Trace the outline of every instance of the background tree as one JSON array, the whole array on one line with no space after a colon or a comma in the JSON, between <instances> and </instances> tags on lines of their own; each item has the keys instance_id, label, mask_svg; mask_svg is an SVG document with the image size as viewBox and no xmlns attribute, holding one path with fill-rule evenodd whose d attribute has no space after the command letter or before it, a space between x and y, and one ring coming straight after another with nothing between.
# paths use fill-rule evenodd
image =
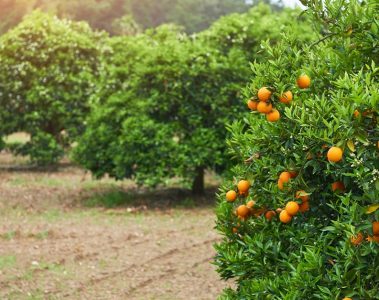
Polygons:
<instances>
[{"instance_id":1,"label":"background tree","mask_svg":"<svg viewBox=\"0 0 379 300\"><path fill-rule=\"evenodd\" d=\"M0 38L0 104L2 108L0 112L1 133L4 135L19 131L23 131L31 134L31 141L22 152L31 155L33 161L46 163L45 159L38 148L42 147L48 156L49 149L55 154L51 156L53 162L57 160L58 148L70 144L73 137L80 135L84 128L83 119L89 109L90 96L96 91L96 81L99 75L100 67L100 60L102 52L99 42L104 40L104 36L92 32L87 24L61 20L39 12L35 12L14 29Z\"/></svg>"},{"instance_id":2,"label":"background tree","mask_svg":"<svg viewBox=\"0 0 379 300\"><path fill-rule=\"evenodd\" d=\"M250 2L242 0L167 0L160 1L134 0L68 0L64 1L58 0L0 0L0 34L17 25L25 15L36 9L55 14L61 18L67 18L78 21L87 21L93 29L104 30L112 34L118 34L118 29L114 27L113 23L126 15L130 15L137 23L143 29L156 27L165 23L173 23L184 27L186 32L191 33L203 30L220 17L235 12L245 12L259 1ZM276 8L281 8L276 4L270 4Z\"/></svg>"},{"instance_id":3,"label":"background tree","mask_svg":"<svg viewBox=\"0 0 379 300\"><path fill-rule=\"evenodd\" d=\"M229 162L225 152L225 124L232 121L239 113L238 105L241 87L245 85L250 69L248 62L252 52L256 53L255 59L259 60L259 41L263 38L272 38L272 44L286 27L280 28L271 25L279 20L288 25L293 23L294 12L289 10L279 14L273 14L268 6L260 6L245 15L238 15L220 20L207 32L202 33L197 37L189 37L179 31L176 27L164 26L136 37L114 38L111 43L114 55L110 57L102 91L89 119L87 129L80 141L75 155L77 161L99 177L108 174L117 178L134 178L139 183L155 185L174 177L180 177L197 193L202 193L204 189L204 170L211 169L220 172L225 169ZM310 29L307 24L300 21L303 33ZM257 25L253 20L259 17L268 20ZM244 34L235 34L241 27L245 29ZM304 34L302 38L307 39L310 35Z\"/></svg>"},{"instance_id":4,"label":"background tree","mask_svg":"<svg viewBox=\"0 0 379 300\"><path fill-rule=\"evenodd\" d=\"M376 278L379 273L379 210L378 143L379 137L378 114L379 103L378 84L378 6L376 1L304 1L309 7L307 12L321 36L312 43L299 42L298 35L287 34L276 47L263 43L266 59L252 65L252 81L245 93L246 97L268 102L275 110L269 114L250 113L230 127L229 150L239 163L233 169L233 178L220 190L217 227L225 238L216 248L218 253L215 261L222 278L236 278L237 290L226 289L221 299L342 299L347 296L353 299L378 299L379 283ZM282 97L289 90L293 96ZM244 181L237 184L242 179L247 179L252 187Z\"/></svg>"}]
</instances>

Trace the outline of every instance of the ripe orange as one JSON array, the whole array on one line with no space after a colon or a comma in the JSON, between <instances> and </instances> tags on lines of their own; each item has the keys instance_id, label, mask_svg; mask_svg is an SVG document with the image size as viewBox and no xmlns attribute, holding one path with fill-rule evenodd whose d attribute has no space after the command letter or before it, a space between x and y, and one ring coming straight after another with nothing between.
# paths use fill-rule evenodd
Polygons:
<instances>
[{"instance_id":1,"label":"ripe orange","mask_svg":"<svg viewBox=\"0 0 379 300\"><path fill-rule=\"evenodd\" d=\"M374 235L379 235L379 221L373 221L372 224L372 230Z\"/></svg>"},{"instance_id":2,"label":"ripe orange","mask_svg":"<svg viewBox=\"0 0 379 300\"><path fill-rule=\"evenodd\" d=\"M280 212L279 218L281 222L287 224L285 223L289 223L292 219L292 216L285 210L284 210Z\"/></svg>"},{"instance_id":3,"label":"ripe orange","mask_svg":"<svg viewBox=\"0 0 379 300\"><path fill-rule=\"evenodd\" d=\"M255 201L251 200L247 202L246 206L251 209L252 208L254 207L255 203Z\"/></svg>"},{"instance_id":4,"label":"ripe orange","mask_svg":"<svg viewBox=\"0 0 379 300\"><path fill-rule=\"evenodd\" d=\"M240 205L237 209L236 211L238 216L242 218L246 218L249 214L250 213L250 209L245 205Z\"/></svg>"},{"instance_id":5,"label":"ripe orange","mask_svg":"<svg viewBox=\"0 0 379 300\"><path fill-rule=\"evenodd\" d=\"M299 88L304 89L309 87L311 83L311 80L309 76L305 74L304 74L300 76L299 76L297 80L297 84Z\"/></svg>"},{"instance_id":6,"label":"ripe orange","mask_svg":"<svg viewBox=\"0 0 379 300\"><path fill-rule=\"evenodd\" d=\"M357 110L355 110L353 114L355 118L358 118L360 116L360 112Z\"/></svg>"},{"instance_id":7,"label":"ripe orange","mask_svg":"<svg viewBox=\"0 0 379 300\"><path fill-rule=\"evenodd\" d=\"M284 183L288 183L291 177L291 174L289 172L285 171L286 172L282 172L279 177L279 181L280 180Z\"/></svg>"},{"instance_id":8,"label":"ripe orange","mask_svg":"<svg viewBox=\"0 0 379 300\"><path fill-rule=\"evenodd\" d=\"M248 192L249 188L250 188L250 184L249 181L245 180L240 180L242 181L239 181L237 186L240 193L244 193Z\"/></svg>"},{"instance_id":9,"label":"ripe orange","mask_svg":"<svg viewBox=\"0 0 379 300\"><path fill-rule=\"evenodd\" d=\"M295 196L297 199L301 199L302 201L303 202L307 202L309 199L309 195L302 195L303 193L307 193L303 190L299 190L301 191L297 191L295 195Z\"/></svg>"},{"instance_id":10,"label":"ripe orange","mask_svg":"<svg viewBox=\"0 0 379 300\"><path fill-rule=\"evenodd\" d=\"M262 101L260 101L257 106L257 111L261 113L267 114L271 112L272 110L272 105L271 103L267 103Z\"/></svg>"},{"instance_id":11,"label":"ripe orange","mask_svg":"<svg viewBox=\"0 0 379 300\"><path fill-rule=\"evenodd\" d=\"M351 243L355 246L357 246L362 243L363 239L364 238L362 233L360 231L356 236L352 236L350 239Z\"/></svg>"},{"instance_id":12,"label":"ripe orange","mask_svg":"<svg viewBox=\"0 0 379 300\"><path fill-rule=\"evenodd\" d=\"M282 190L284 189L284 185L282 181L279 179L278 182L278 187L281 191Z\"/></svg>"},{"instance_id":13,"label":"ripe orange","mask_svg":"<svg viewBox=\"0 0 379 300\"><path fill-rule=\"evenodd\" d=\"M343 150L341 148L337 147L332 147L328 150L327 155L327 157L330 162L338 162L342 159L343 155Z\"/></svg>"},{"instance_id":14,"label":"ripe orange","mask_svg":"<svg viewBox=\"0 0 379 300\"><path fill-rule=\"evenodd\" d=\"M375 235L373 236L369 236L365 239L370 242L375 242L379 243L379 235Z\"/></svg>"},{"instance_id":15,"label":"ripe orange","mask_svg":"<svg viewBox=\"0 0 379 300\"><path fill-rule=\"evenodd\" d=\"M289 171L291 179L292 178L296 178L298 174L296 171Z\"/></svg>"},{"instance_id":16,"label":"ripe orange","mask_svg":"<svg viewBox=\"0 0 379 300\"><path fill-rule=\"evenodd\" d=\"M338 191L344 192L345 191L345 187L343 183L344 182L338 181L333 183L332 183L331 187L333 192Z\"/></svg>"},{"instance_id":17,"label":"ripe orange","mask_svg":"<svg viewBox=\"0 0 379 300\"><path fill-rule=\"evenodd\" d=\"M288 213L289 214L292 216L296 215L298 213L299 209L299 205L298 203L294 201L291 201L287 203L285 209Z\"/></svg>"},{"instance_id":18,"label":"ripe orange","mask_svg":"<svg viewBox=\"0 0 379 300\"><path fill-rule=\"evenodd\" d=\"M228 202L232 202L236 200L237 196L237 193L233 190L231 190L226 193L226 198Z\"/></svg>"},{"instance_id":19,"label":"ripe orange","mask_svg":"<svg viewBox=\"0 0 379 300\"><path fill-rule=\"evenodd\" d=\"M250 100L248 100L247 105L250 110L254 111L258 110L257 109L258 102Z\"/></svg>"},{"instance_id":20,"label":"ripe orange","mask_svg":"<svg viewBox=\"0 0 379 300\"><path fill-rule=\"evenodd\" d=\"M281 95L279 99L281 103L289 104L293 99L293 95L291 91L287 91L285 92Z\"/></svg>"},{"instance_id":21,"label":"ripe orange","mask_svg":"<svg viewBox=\"0 0 379 300\"><path fill-rule=\"evenodd\" d=\"M275 122L279 120L280 118L280 114L278 110L274 109L271 112L266 115L267 120L270 122Z\"/></svg>"},{"instance_id":22,"label":"ripe orange","mask_svg":"<svg viewBox=\"0 0 379 300\"><path fill-rule=\"evenodd\" d=\"M307 211L309 211L310 208L309 203L307 200L305 203L304 201L301 205L300 203L299 210L302 214L303 213Z\"/></svg>"},{"instance_id":23,"label":"ripe orange","mask_svg":"<svg viewBox=\"0 0 379 300\"><path fill-rule=\"evenodd\" d=\"M352 300L352 298L346 297L341 300Z\"/></svg>"},{"instance_id":24,"label":"ripe orange","mask_svg":"<svg viewBox=\"0 0 379 300\"><path fill-rule=\"evenodd\" d=\"M270 98L272 94L272 93L267 87L263 87L258 90L258 99L261 101L267 102Z\"/></svg>"},{"instance_id":25,"label":"ripe orange","mask_svg":"<svg viewBox=\"0 0 379 300\"><path fill-rule=\"evenodd\" d=\"M267 211L265 214L265 218L270 221L276 214L275 211L274 211L270 210L272 211Z\"/></svg>"}]
</instances>

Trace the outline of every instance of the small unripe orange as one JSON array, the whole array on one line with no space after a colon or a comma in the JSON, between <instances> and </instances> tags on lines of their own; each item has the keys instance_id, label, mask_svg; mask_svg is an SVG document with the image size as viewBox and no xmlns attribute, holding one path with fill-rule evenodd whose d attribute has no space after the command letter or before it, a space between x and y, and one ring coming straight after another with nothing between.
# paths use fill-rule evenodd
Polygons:
<instances>
[{"instance_id":1,"label":"small unripe orange","mask_svg":"<svg viewBox=\"0 0 379 300\"><path fill-rule=\"evenodd\" d=\"M237 196L237 193L233 190L231 190L226 193L226 198L228 202L232 202L236 200Z\"/></svg>"},{"instance_id":2,"label":"small unripe orange","mask_svg":"<svg viewBox=\"0 0 379 300\"><path fill-rule=\"evenodd\" d=\"M288 213L289 214L292 216L296 215L297 214L299 210L299 206L297 202L293 201L291 201L287 203L285 209Z\"/></svg>"},{"instance_id":3,"label":"small unripe orange","mask_svg":"<svg viewBox=\"0 0 379 300\"><path fill-rule=\"evenodd\" d=\"M305 74L304 74L300 76L299 76L297 80L297 84L299 88L304 89L309 87L311 83L311 80L309 76Z\"/></svg>"},{"instance_id":4,"label":"small unripe orange","mask_svg":"<svg viewBox=\"0 0 379 300\"><path fill-rule=\"evenodd\" d=\"M287 91L285 92L281 95L279 100L283 103L288 104L293 100L293 95L291 91Z\"/></svg>"},{"instance_id":5,"label":"small unripe orange","mask_svg":"<svg viewBox=\"0 0 379 300\"><path fill-rule=\"evenodd\" d=\"M279 120L280 118L280 114L278 110L274 109L271 112L266 115L267 120L270 122L275 122Z\"/></svg>"},{"instance_id":6,"label":"small unripe orange","mask_svg":"<svg viewBox=\"0 0 379 300\"><path fill-rule=\"evenodd\" d=\"M336 162L334 163L341 161L343 156L343 150L341 148L337 147L332 147L328 150L327 155L327 157L330 162Z\"/></svg>"},{"instance_id":7,"label":"small unripe orange","mask_svg":"<svg viewBox=\"0 0 379 300\"><path fill-rule=\"evenodd\" d=\"M263 87L259 89L258 94L258 99L261 101L267 102L270 98L272 94L272 93L267 87Z\"/></svg>"}]
</instances>

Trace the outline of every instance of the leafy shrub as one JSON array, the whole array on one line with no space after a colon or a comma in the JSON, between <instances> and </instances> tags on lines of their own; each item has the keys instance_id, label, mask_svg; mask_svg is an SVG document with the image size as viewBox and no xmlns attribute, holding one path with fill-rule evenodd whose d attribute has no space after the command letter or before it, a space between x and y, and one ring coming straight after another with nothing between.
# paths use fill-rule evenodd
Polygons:
<instances>
[{"instance_id":1,"label":"leafy shrub","mask_svg":"<svg viewBox=\"0 0 379 300\"><path fill-rule=\"evenodd\" d=\"M203 188L204 169L213 169L221 173L229 164L225 150L225 124L232 121L239 113L237 106L240 100L240 89L245 85L250 69L248 60L254 52L256 60L260 59L258 41L272 37L274 43L286 26L281 28L273 26L280 19L292 18L294 14L289 10L279 14L272 14L269 8L263 5L258 7L247 15L235 15L231 18L223 19L208 31L193 37L183 34L177 27L166 25L135 37L113 38L110 43L114 54L108 58L108 66L99 98L88 121L87 129L75 152L75 159L99 177L108 174L117 178L133 178L142 184L155 185L173 177L183 178L185 183L192 186L193 191L201 193ZM227 38L216 37L219 35L235 31L244 26L240 23L245 22L246 32L235 44L226 42ZM258 26L250 23L251 16L265 18L267 21ZM301 22L303 32L310 32L310 28L305 22ZM304 34L304 39L308 39L311 34Z\"/></svg>"},{"instance_id":2,"label":"leafy shrub","mask_svg":"<svg viewBox=\"0 0 379 300\"><path fill-rule=\"evenodd\" d=\"M215 261L222 279L236 278L237 290L227 289L220 299L341 299L348 296L354 299L379 299L379 231L373 227L379 219L379 174L378 145L379 135L378 116L379 100L378 35L379 29L377 1L302 1L309 6L306 14L313 20L315 30L320 31L320 38L313 43L300 44L296 35L287 34L275 48L263 42L266 57L265 62L252 64L252 81L244 95L256 102L258 90L263 87L268 87L272 94L269 100L280 113L280 119L276 122L269 122L266 116L254 111L229 127L232 135L228 142L230 152L239 163L233 169L234 178L225 184L220 192L219 200L217 228L224 236L224 240L216 246L217 254ZM248 196L245 192L234 201L226 202L225 193L229 190L236 190L236 183L242 179L248 179L251 185ZM306 81L296 84L298 77L306 73L312 81L309 88L300 88ZM289 89L294 95L291 104L285 104L278 100ZM341 161L336 153L331 155L331 147L339 147L343 152ZM250 217L242 217L246 207L236 208L248 204Z\"/></svg>"},{"instance_id":3,"label":"leafy shrub","mask_svg":"<svg viewBox=\"0 0 379 300\"><path fill-rule=\"evenodd\" d=\"M91 96L95 91L101 65L100 60L102 51L97 43L104 38L101 34L93 33L87 24L58 19L39 12L36 12L29 16L18 26L4 35L0 39L0 104L2 108L0 112L0 133L4 135L19 131L24 131L36 136L52 136L56 142L65 146L63 142L70 144L76 136L80 135L84 128L84 118L89 110L89 103ZM48 155L55 162L57 152L52 147L53 152ZM37 142L42 140L36 137L33 146L36 151L38 146ZM40 159L31 157L37 163ZM38 152L33 150L30 155ZM68 138L64 138L63 131ZM49 149L40 149L45 152Z\"/></svg>"}]
</instances>

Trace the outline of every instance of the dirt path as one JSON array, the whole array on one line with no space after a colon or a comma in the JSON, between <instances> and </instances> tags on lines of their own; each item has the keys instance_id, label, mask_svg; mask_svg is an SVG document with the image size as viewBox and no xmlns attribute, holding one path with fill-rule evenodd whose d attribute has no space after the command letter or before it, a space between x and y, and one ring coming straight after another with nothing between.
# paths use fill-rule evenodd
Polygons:
<instances>
[{"instance_id":1,"label":"dirt path","mask_svg":"<svg viewBox=\"0 0 379 300\"><path fill-rule=\"evenodd\" d=\"M226 284L220 281L213 267L210 263L214 254L213 243L219 239L213 229L214 223L214 215L212 206L199 207L188 199L188 195L184 195L183 205L175 206L149 206L149 196L163 198L165 194L136 196L136 201L129 195L125 205L118 209L90 208L81 206L83 202L93 198L98 199L99 187L106 190L130 188L130 183L115 183L110 181L94 182L80 170L73 168L56 173L1 172L0 180L0 299L205 299L215 299ZM167 204L171 201L163 199L161 203Z\"/></svg>"}]
</instances>

